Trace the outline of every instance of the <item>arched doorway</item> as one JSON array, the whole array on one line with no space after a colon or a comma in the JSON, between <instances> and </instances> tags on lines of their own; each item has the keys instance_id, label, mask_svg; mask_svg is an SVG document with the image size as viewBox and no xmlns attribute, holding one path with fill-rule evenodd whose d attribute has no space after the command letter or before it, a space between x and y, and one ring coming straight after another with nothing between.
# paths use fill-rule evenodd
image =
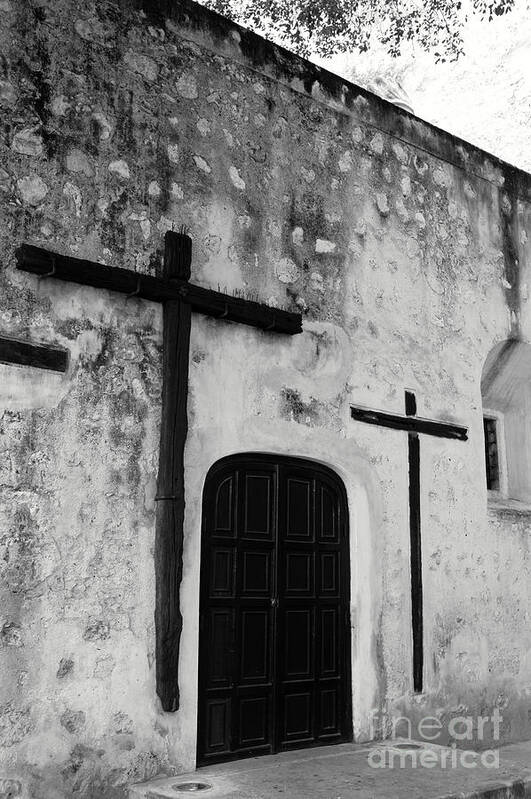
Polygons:
<instances>
[{"instance_id":1,"label":"arched doorway","mask_svg":"<svg viewBox=\"0 0 531 799\"><path fill-rule=\"evenodd\" d=\"M351 740L350 627L349 609L350 579L347 502L344 487L335 473L320 464L300 459L252 453L227 457L214 465L207 476L203 498L199 669L198 764Z\"/></svg>"}]
</instances>

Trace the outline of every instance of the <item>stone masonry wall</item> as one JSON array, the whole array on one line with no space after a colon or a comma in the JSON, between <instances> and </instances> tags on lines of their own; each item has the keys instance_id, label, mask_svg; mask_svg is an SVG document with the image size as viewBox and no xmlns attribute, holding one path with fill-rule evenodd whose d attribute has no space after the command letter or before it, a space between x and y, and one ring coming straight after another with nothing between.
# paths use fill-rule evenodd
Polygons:
<instances>
[{"instance_id":1,"label":"stone masonry wall","mask_svg":"<svg viewBox=\"0 0 531 799\"><path fill-rule=\"evenodd\" d=\"M484 360L493 345L513 334L529 340L531 329L527 287L530 182L528 176L188 2L168 3L0 0L0 176L0 334L63 345L71 352L65 376L0 364L0 592L0 798L124 797L127 783L193 768L195 759L200 528L202 483L212 463L231 452L254 450L311 457L336 468L346 485L351 516L353 713L355 738L368 739L371 709L450 716L504 709L504 740L529 737L531 671L529 515L486 507L479 380ZM191 347L190 432L185 461L187 495L180 711L165 715L156 698L154 675L154 505L160 411L161 313L158 305L17 273L14 252L22 242L154 275L160 271L164 231L185 224L194 240L192 280L303 312L304 334L290 338L194 316ZM412 695L406 445L405 435L355 423L348 416L351 402L402 413L405 387L418 393L419 414L466 424L470 442L422 441L423 527L425 567L426 691Z\"/></svg>"}]
</instances>

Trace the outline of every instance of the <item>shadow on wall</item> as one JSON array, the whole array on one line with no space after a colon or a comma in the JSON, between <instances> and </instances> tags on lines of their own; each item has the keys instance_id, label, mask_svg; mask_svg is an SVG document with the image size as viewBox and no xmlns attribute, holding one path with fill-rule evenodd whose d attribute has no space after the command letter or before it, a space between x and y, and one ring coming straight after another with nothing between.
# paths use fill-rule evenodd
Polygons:
<instances>
[{"instance_id":1,"label":"shadow on wall","mask_svg":"<svg viewBox=\"0 0 531 799\"><path fill-rule=\"evenodd\" d=\"M492 494L501 498L517 500L531 504L531 344L512 339L502 342L494 347L488 355L482 371L481 386L484 422L487 487Z\"/></svg>"}]
</instances>

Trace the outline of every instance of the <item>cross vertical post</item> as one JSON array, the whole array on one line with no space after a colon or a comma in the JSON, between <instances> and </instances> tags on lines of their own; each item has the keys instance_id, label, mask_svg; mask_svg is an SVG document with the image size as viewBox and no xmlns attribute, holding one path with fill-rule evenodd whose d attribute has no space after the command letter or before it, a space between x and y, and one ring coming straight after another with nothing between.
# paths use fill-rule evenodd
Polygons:
<instances>
[{"instance_id":1,"label":"cross vertical post","mask_svg":"<svg viewBox=\"0 0 531 799\"><path fill-rule=\"evenodd\" d=\"M421 522L420 497L420 448L419 433L408 431L409 503L410 551L411 575L411 602L413 649L413 687L415 692L421 692L423 688L423 604L422 571ZM413 392L405 391L405 410L407 416L416 416L416 399Z\"/></svg>"},{"instance_id":2,"label":"cross vertical post","mask_svg":"<svg viewBox=\"0 0 531 799\"><path fill-rule=\"evenodd\" d=\"M184 470L184 451L188 430L187 407L191 318L192 307L179 299L168 299L163 304L163 370L162 405L155 546L156 592L156 655L157 691L164 710L172 712L179 708L179 689L178 676L180 639L182 628L179 594L183 567L183 536L185 503ZM191 239L183 234L168 232L165 238L165 252L162 277L167 280L178 279L188 281L191 273Z\"/></svg>"}]
</instances>

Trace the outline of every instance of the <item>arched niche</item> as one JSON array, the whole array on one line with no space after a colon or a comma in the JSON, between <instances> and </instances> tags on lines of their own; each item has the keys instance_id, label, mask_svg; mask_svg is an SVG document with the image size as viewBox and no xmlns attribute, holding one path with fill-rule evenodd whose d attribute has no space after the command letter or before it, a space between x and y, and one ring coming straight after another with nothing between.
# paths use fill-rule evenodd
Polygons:
<instances>
[{"instance_id":1,"label":"arched niche","mask_svg":"<svg viewBox=\"0 0 531 799\"><path fill-rule=\"evenodd\" d=\"M482 371L481 388L483 408L485 439L485 465L487 477L487 486L493 493L506 498L531 503L531 345L517 340L507 340L497 345L489 352Z\"/></svg>"}]
</instances>

